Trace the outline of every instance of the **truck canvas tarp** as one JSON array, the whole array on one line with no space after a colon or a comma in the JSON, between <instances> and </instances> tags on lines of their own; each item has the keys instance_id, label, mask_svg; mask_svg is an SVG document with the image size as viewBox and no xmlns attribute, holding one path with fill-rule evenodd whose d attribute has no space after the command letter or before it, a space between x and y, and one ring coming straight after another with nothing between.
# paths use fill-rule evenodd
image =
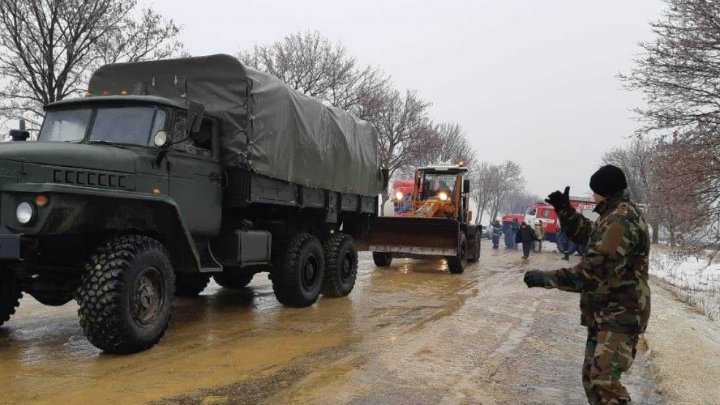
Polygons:
<instances>
[{"instance_id":1,"label":"truck canvas tarp","mask_svg":"<svg viewBox=\"0 0 720 405\"><path fill-rule=\"evenodd\" d=\"M195 101L204 104L206 113L221 118L222 158L224 167L241 167L269 177L310 187L367 196L378 195L382 188L382 175L378 166L376 133L371 124L337 108L327 106L315 99L295 91L273 76L249 68L230 55L213 55L202 57L108 65L97 70L90 79L89 92L94 95L114 94L155 95L182 102Z\"/></svg>"}]
</instances>

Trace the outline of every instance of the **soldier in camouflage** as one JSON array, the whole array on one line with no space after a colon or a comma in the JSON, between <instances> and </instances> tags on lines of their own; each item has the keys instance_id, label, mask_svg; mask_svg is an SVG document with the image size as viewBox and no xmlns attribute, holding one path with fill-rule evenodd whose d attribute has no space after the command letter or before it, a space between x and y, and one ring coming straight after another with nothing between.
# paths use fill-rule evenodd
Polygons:
<instances>
[{"instance_id":1,"label":"soldier in camouflage","mask_svg":"<svg viewBox=\"0 0 720 405\"><path fill-rule=\"evenodd\" d=\"M647 225L640 210L629 198L625 176L621 169L608 164L599 169L591 178L590 187L598 204L595 210L600 216L594 224L569 205L569 186L562 192L552 192L546 201L554 206L563 227L571 241L580 244L587 244L589 252L576 266L547 272L533 270L526 273L524 279L528 287L556 288L581 294L580 306L582 323L589 329L582 375L583 386L590 404L630 404L630 396L620 381L621 374L629 369L635 357L639 335L645 331L650 313L650 291L648 283L648 268L649 242Z\"/></svg>"}]
</instances>

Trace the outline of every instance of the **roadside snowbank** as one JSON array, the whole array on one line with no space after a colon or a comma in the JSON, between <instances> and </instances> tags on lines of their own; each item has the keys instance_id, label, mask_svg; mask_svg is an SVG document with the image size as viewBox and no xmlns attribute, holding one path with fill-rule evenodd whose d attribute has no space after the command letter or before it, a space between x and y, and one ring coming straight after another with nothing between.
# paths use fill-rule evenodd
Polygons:
<instances>
[{"instance_id":1,"label":"roadside snowbank","mask_svg":"<svg viewBox=\"0 0 720 405\"><path fill-rule=\"evenodd\" d=\"M706 258L691 257L674 254L662 248L654 248L651 252L649 273L665 281L678 289L678 293L682 295L682 299L701 308L708 317L714 320L720 320L720 263L709 263Z\"/></svg>"},{"instance_id":2,"label":"roadside snowbank","mask_svg":"<svg viewBox=\"0 0 720 405\"><path fill-rule=\"evenodd\" d=\"M720 397L720 386L717 382L720 377L720 364L717 360L720 356L720 323L711 321L706 316L698 314L693 308L677 302L675 292L666 290L659 282L652 282L652 307L650 321L644 338L649 348L647 353L655 373L659 380L662 393L670 404L717 404Z\"/></svg>"}]
</instances>

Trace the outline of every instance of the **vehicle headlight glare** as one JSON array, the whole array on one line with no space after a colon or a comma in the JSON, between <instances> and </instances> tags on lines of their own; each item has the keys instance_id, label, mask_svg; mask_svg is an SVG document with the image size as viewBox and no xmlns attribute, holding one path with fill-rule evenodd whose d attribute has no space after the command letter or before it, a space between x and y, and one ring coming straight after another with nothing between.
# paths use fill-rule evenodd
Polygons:
<instances>
[{"instance_id":1,"label":"vehicle headlight glare","mask_svg":"<svg viewBox=\"0 0 720 405\"><path fill-rule=\"evenodd\" d=\"M395 193L395 199L399 201L403 199L403 193L399 191Z\"/></svg>"},{"instance_id":2,"label":"vehicle headlight glare","mask_svg":"<svg viewBox=\"0 0 720 405\"><path fill-rule=\"evenodd\" d=\"M440 192L438 196L441 201L447 201L448 199L448 194L445 192Z\"/></svg>"},{"instance_id":3,"label":"vehicle headlight glare","mask_svg":"<svg viewBox=\"0 0 720 405\"><path fill-rule=\"evenodd\" d=\"M35 211L32 205L28 202L21 202L17 207L16 212L16 216L19 223L24 224L28 224L34 217Z\"/></svg>"}]
</instances>

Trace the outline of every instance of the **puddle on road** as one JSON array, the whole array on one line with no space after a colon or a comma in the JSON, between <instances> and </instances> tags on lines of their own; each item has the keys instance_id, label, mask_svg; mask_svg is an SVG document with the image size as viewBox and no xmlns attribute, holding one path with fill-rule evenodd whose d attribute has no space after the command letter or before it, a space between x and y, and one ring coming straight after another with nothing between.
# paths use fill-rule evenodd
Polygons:
<instances>
[{"instance_id":1,"label":"puddle on road","mask_svg":"<svg viewBox=\"0 0 720 405\"><path fill-rule=\"evenodd\" d=\"M178 299L171 328L165 338L155 348L143 353L127 356L105 355L89 344L82 335L75 316L76 305L52 309L56 316L41 320L48 323L41 326L36 318L19 319L0 329L0 383L3 387L2 403L140 403L215 386L232 384L244 380L253 380L263 371L285 366L294 360L331 347L340 347L359 337L354 336L355 313L351 299L321 299L314 307L303 309L283 308L274 300L269 283L254 288L235 291L211 289L210 294L194 299ZM36 302L29 300L23 304L39 306Z\"/></svg>"},{"instance_id":2,"label":"puddle on road","mask_svg":"<svg viewBox=\"0 0 720 405\"><path fill-rule=\"evenodd\" d=\"M521 381L549 375L547 398L564 398L568 382L578 378L573 367L582 351L571 331L576 329L576 313L567 314L564 308L577 306L576 300L554 297L550 304L541 300L542 310L527 312L526 300L537 300L542 293L521 288L523 269L528 266L546 267L566 264L550 253L531 258L529 265L515 259L514 252L484 250L480 264L471 264L463 275L448 274L445 262L398 259L389 268L375 268L369 255L362 253L356 289L345 299L320 299L316 305L302 309L284 308L276 301L266 275L258 275L249 288L230 292L213 285L198 299L178 299L170 331L157 347L133 356L103 355L85 340L78 325L75 305L48 309L29 299L21 305L18 317L0 329L0 383L4 388L0 403L142 403L171 404L322 403L438 403L465 376L470 376L462 386L465 398L478 398L495 391L499 398L526 398L534 393L518 383L517 365L528 372ZM537 324L527 331L528 320L521 319L532 314L552 319L559 331L543 333ZM516 353L515 348L533 349L535 344L540 355L552 349L559 353L545 362ZM520 321L530 338L512 335ZM568 344L574 345L568 356Z\"/></svg>"}]
</instances>

